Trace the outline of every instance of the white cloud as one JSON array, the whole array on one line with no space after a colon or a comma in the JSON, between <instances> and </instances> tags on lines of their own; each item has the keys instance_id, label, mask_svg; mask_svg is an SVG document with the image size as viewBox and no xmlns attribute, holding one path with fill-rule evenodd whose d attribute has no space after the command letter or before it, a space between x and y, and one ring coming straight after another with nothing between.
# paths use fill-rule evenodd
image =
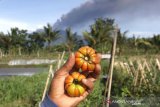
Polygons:
<instances>
[{"instance_id":1,"label":"white cloud","mask_svg":"<svg viewBox=\"0 0 160 107\"><path fill-rule=\"evenodd\" d=\"M37 25L35 24L36 25L28 23L14 20L8 19L6 19L0 18L0 32L8 33L6 32L10 31L10 29L14 27L18 27L20 29L24 29L30 31L28 32L34 31L44 25L42 24Z\"/></svg>"},{"instance_id":2,"label":"white cloud","mask_svg":"<svg viewBox=\"0 0 160 107\"><path fill-rule=\"evenodd\" d=\"M153 32L145 31L147 32L137 31L131 31L133 32L128 32L127 36L128 35L130 37L132 37L134 35L136 37L152 37L154 35L159 34L159 32Z\"/></svg>"},{"instance_id":3,"label":"white cloud","mask_svg":"<svg viewBox=\"0 0 160 107\"><path fill-rule=\"evenodd\" d=\"M41 29L45 26L47 25L45 24L40 24L36 25L37 30L38 29Z\"/></svg>"}]
</instances>

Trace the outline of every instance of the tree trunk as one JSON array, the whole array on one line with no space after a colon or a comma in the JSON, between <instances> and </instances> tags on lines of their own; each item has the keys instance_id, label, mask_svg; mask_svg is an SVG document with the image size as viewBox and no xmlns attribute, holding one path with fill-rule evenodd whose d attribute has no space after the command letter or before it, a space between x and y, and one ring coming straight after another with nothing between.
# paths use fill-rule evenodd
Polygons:
<instances>
[{"instance_id":1,"label":"tree trunk","mask_svg":"<svg viewBox=\"0 0 160 107\"><path fill-rule=\"evenodd\" d=\"M37 53L37 57L39 57L40 56L39 51L38 49Z\"/></svg>"},{"instance_id":2,"label":"tree trunk","mask_svg":"<svg viewBox=\"0 0 160 107\"><path fill-rule=\"evenodd\" d=\"M69 52L71 52L71 47L67 44L65 44L68 49Z\"/></svg>"},{"instance_id":3,"label":"tree trunk","mask_svg":"<svg viewBox=\"0 0 160 107\"><path fill-rule=\"evenodd\" d=\"M3 54L1 48L0 51L0 58L2 58Z\"/></svg>"},{"instance_id":4,"label":"tree trunk","mask_svg":"<svg viewBox=\"0 0 160 107\"><path fill-rule=\"evenodd\" d=\"M19 56L23 55L21 53L21 49L20 45L18 49L19 53Z\"/></svg>"},{"instance_id":5,"label":"tree trunk","mask_svg":"<svg viewBox=\"0 0 160 107\"><path fill-rule=\"evenodd\" d=\"M48 42L48 49L50 53L51 50L51 42Z\"/></svg>"}]
</instances>

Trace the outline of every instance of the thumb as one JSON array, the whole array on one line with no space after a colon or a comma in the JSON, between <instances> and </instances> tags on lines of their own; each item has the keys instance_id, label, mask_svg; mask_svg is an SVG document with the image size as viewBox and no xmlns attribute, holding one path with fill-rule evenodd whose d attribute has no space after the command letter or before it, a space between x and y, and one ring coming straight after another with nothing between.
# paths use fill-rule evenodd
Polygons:
<instances>
[{"instance_id":1,"label":"thumb","mask_svg":"<svg viewBox=\"0 0 160 107\"><path fill-rule=\"evenodd\" d=\"M70 72L68 71L72 70L73 67L75 63L75 57L74 53L71 53L68 59L64 65L63 64L62 68L60 68L59 72Z\"/></svg>"}]
</instances>

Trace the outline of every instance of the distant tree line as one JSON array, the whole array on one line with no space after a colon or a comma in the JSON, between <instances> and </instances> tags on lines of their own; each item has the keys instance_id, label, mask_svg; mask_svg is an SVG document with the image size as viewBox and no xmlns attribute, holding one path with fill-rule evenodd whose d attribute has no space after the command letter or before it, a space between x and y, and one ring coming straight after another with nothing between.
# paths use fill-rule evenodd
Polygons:
<instances>
[{"instance_id":1,"label":"distant tree line","mask_svg":"<svg viewBox=\"0 0 160 107\"><path fill-rule=\"evenodd\" d=\"M71 28L68 28L65 30L66 40L61 43L62 44L52 45L52 42L54 42L63 36L65 36L60 34L61 30L53 29L51 25L49 24L48 24L42 28L44 29L40 32L36 31L32 33L28 33L27 30L20 30L19 28L15 27L16 28L11 28L10 33L9 31L7 35L2 32L0 34L0 54L19 54L17 55L28 54L37 53L38 56L41 50L43 50L47 52L62 51L74 51L78 49L80 47L87 44L88 45L94 48L98 51L102 53L106 53L110 51L113 37L112 33L111 33L114 29L114 19L104 18L100 18L96 19L94 24L90 25L90 27L89 31L83 31L81 35L83 39L78 39L78 36L76 32L73 32ZM160 45L160 34L156 35L153 35L153 37L142 38L138 38L133 35L132 37L126 37L127 31L122 33L120 30L118 33L117 50L117 54L120 55L134 53L145 53L149 52L154 53L159 53Z\"/></svg>"}]
</instances>

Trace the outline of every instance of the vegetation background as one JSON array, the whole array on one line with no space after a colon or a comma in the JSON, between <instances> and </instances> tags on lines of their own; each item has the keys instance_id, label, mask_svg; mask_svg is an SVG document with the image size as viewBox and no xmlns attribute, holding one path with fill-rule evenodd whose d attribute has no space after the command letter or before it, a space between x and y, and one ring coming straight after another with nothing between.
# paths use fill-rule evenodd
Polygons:
<instances>
[{"instance_id":1,"label":"vegetation background","mask_svg":"<svg viewBox=\"0 0 160 107\"><path fill-rule=\"evenodd\" d=\"M83 32L81 36L80 36L70 28L68 28L64 31L55 28L53 29L50 24L47 24L42 31L36 31L32 33L27 33L27 30L21 30L18 28L11 28L11 30L8 34L0 33L0 67L9 67L7 64L9 60L16 59L27 59L40 58L55 59L64 51L66 51L65 60L68 56L68 52L73 52L77 50L80 46L88 45L92 47L101 53L110 53L113 38L112 32L114 29L114 19L102 18L98 18L91 26L90 24L90 29ZM44 87L47 76L48 71L42 71L42 73L38 74L28 77L20 76L16 76L4 77L0 78L0 107L34 107L38 106L41 100ZM149 80L148 84L143 84L139 87L135 87L132 85L133 77L129 75L122 69L115 67L114 69L113 78L112 91L111 95L113 99L123 99L128 98L139 99L148 97L149 98L154 98L150 102L146 100L147 105L143 107L152 106L153 102L160 97L160 78L157 78L153 83L151 75L146 75ZM117 46L116 53L116 61L127 61L132 58L140 59L141 58L145 58L149 60L156 57L156 58L160 59L159 52L160 54L160 35L153 35L150 37L142 38L144 37L135 37L134 35L129 37L126 36L128 31L122 33L119 29L118 36ZM95 85L94 91L89 95L87 99L80 104L79 107L98 107L102 106L104 95L105 81L107 80L102 76L107 75L109 62L108 60L102 60L101 64L102 68L102 72L100 77ZM157 72L158 76L160 73L156 67L152 67L150 72ZM119 106L124 107L124 106L128 107L133 105L118 104ZM58 42L62 40L61 38L66 38L60 43ZM38 65L41 66L48 67L48 65ZM63 36L61 32L65 32ZM156 107L156 105L153 106Z\"/></svg>"}]
</instances>

